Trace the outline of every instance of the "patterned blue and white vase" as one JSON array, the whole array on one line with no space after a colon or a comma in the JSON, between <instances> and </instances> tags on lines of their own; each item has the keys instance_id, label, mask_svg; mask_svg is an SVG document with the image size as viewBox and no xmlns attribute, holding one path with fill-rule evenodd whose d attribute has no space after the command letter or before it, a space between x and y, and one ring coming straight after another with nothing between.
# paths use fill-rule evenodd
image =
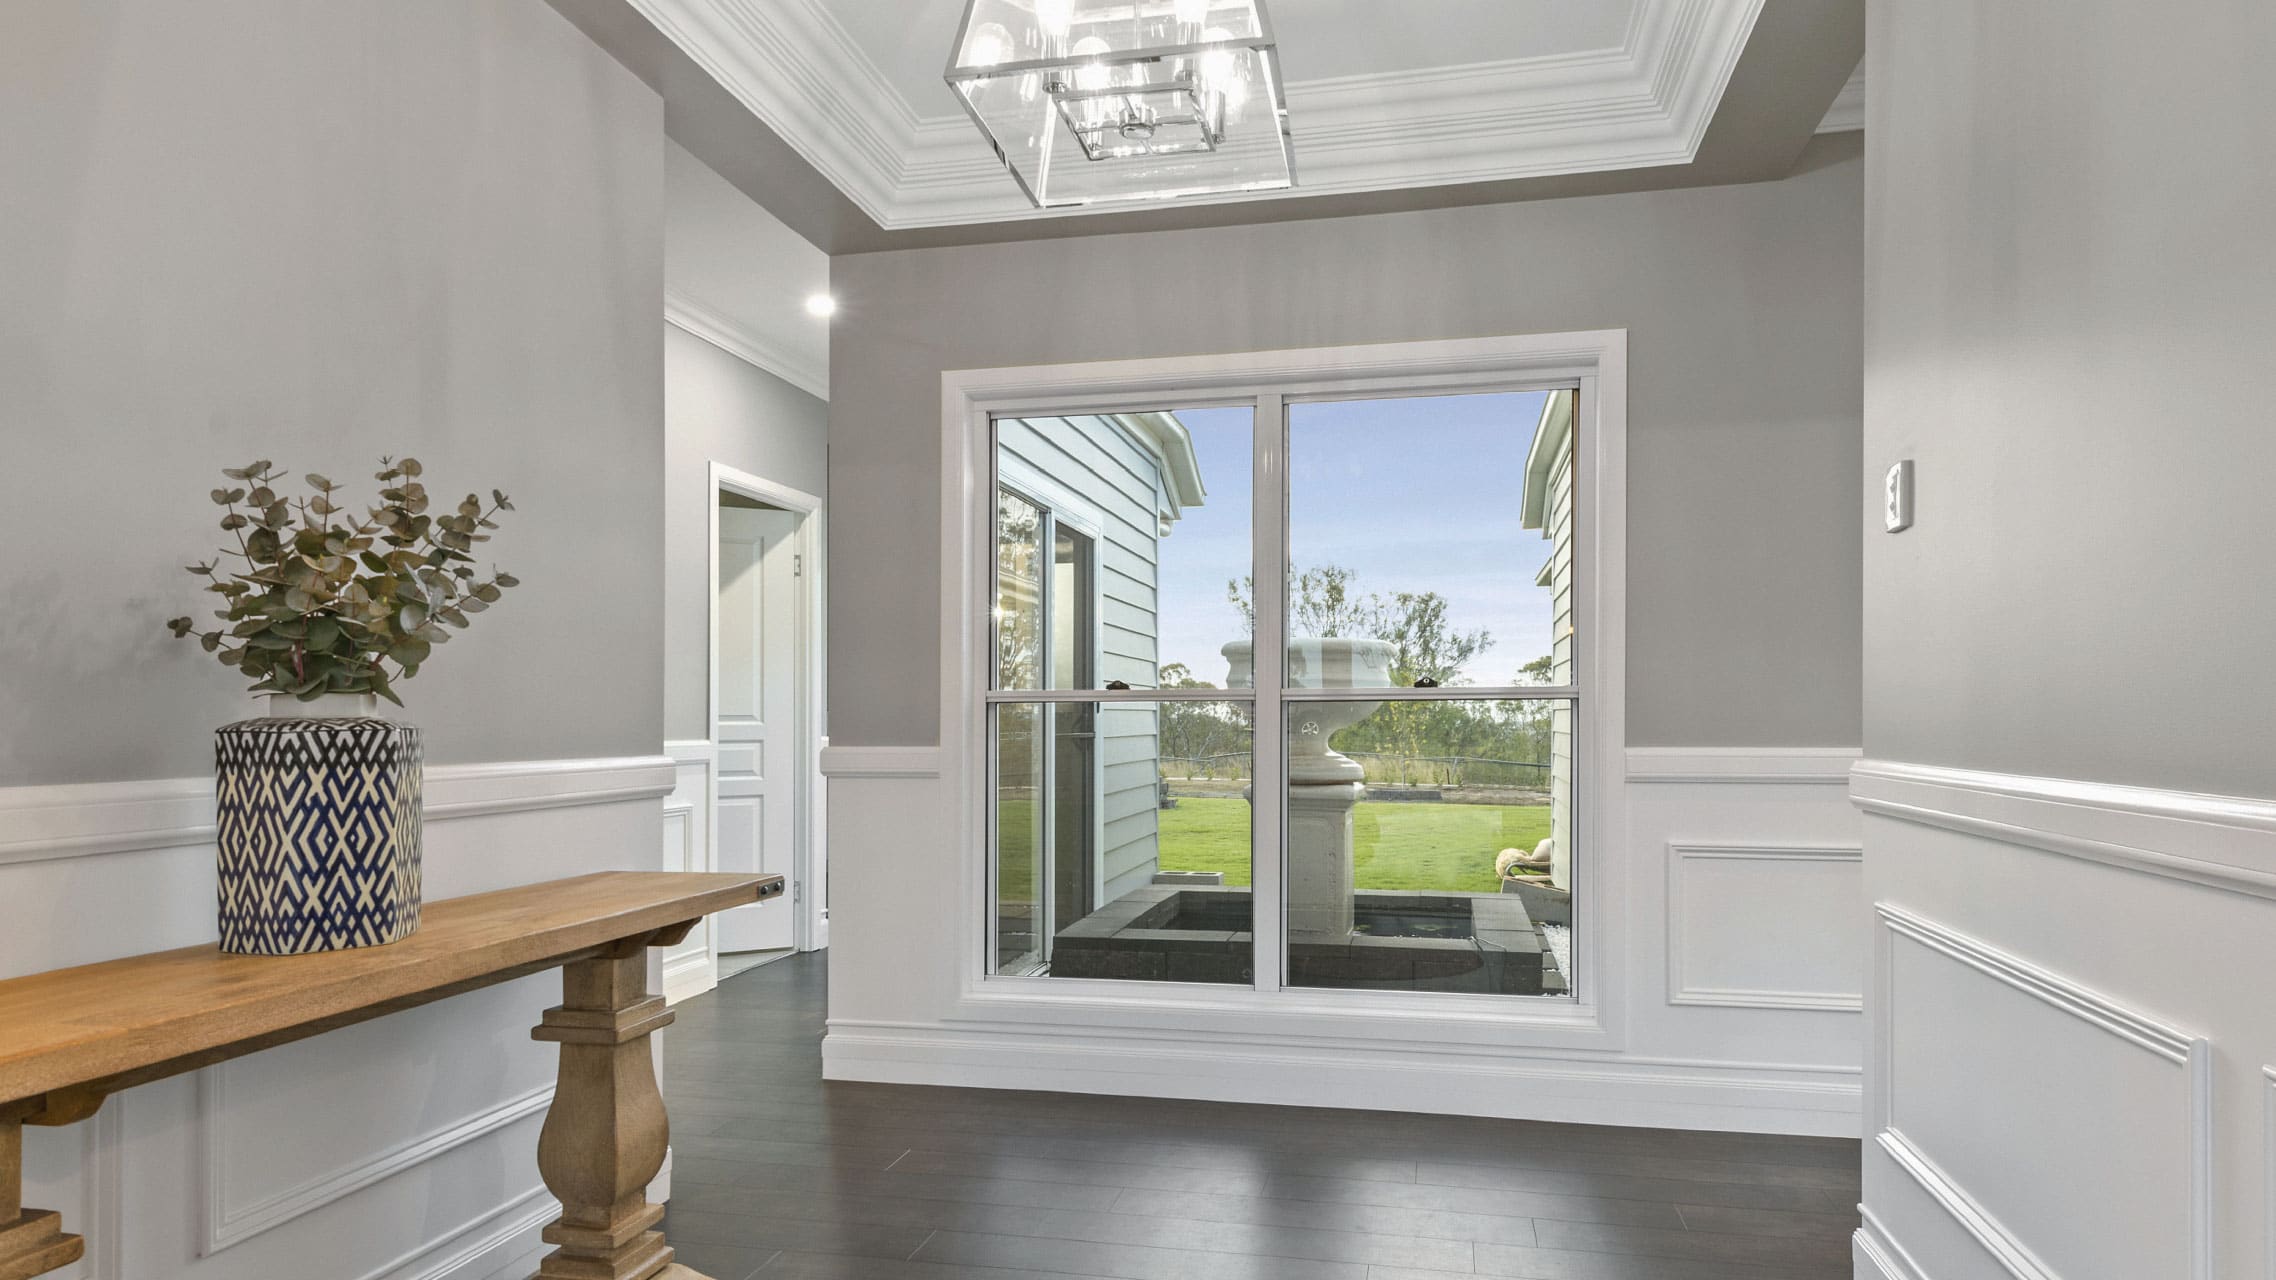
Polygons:
<instances>
[{"instance_id":1,"label":"patterned blue and white vase","mask_svg":"<svg viewBox=\"0 0 2276 1280\"><path fill-rule=\"evenodd\" d=\"M372 695L328 695L311 702L272 696L269 716L217 729L218 891L221 951L240 954L287 955L380 945L406 938L418 928L421 899L422 743L417 728L380 717Z\"/></svg>"}]
</instances>

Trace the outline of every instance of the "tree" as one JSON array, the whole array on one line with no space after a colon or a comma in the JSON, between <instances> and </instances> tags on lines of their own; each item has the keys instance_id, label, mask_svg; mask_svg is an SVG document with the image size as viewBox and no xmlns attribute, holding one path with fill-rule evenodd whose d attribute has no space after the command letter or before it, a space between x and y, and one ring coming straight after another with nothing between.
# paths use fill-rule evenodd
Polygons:
<instances>
[{"instance_id":1,"label":"tree","mask_svg":"<svg viewBox=\"0 0 2276 1280\"><path fill-rule=\"evenodd\" d=\"M1459 671L1494 642L1486 630L1463 632L1452 630L1447 623L1448 601L1437 592L1399 592L1392 595L1390 607L1378 610L1374 636L1393 645L1392 684L1409 686L1426 679L1441 685L1464 683Z\"/></svg>"},{"instance_id":2,"label":"tree","mask_svg":"<svg viewBox=\"0 0 2276 1280\"><path fill-rule=\"evenodd\" d=\"M1240 710L1229 703L1166 701L1159 704L1158 750L1163 759L1191 759L1245 755L1251 748L1249 724ZM1213 689L1214 684L1195 678L1183 663L1170 663L1159 668L1157 686L1163 689Z\"/></svg>"},{"instance_id":3,"label":"tree","mask_svg":"<svg viewBox=\"0 0 2276 1280\"><path fill-rule=\"evenodd\" d=\"M1379 596L1358 594L1352 587L1357 574L1345 567L1329 565L1302 571L1293 579L1288 621L1289 634L1311 637L1377 637L1386 624L1384 603ZM1244 635L1254 635L1253 577L1246 575L1237 582L1228 581L1228 600L1241 616Z\"/></svg>"},{"instance_id":4,"label":"tree","mask_svg":"<svg viewBox=\"0 0 2276 1280\"><path fill-rule=\"evenodd\" d=\"M1343 566L1327 565L1301 571L1293 577L1288 612L1288 634L1311 637L1355 637L1381 640L1391 645L1390 684L1406 688L1426 679L1443 687L1464 684L1463 668L1494 644L1488 630L1462 631L1449 625L1450 602L1438 592L1396 591L1387 596L1358 590L1356 572ZM1417 763L1421 758L1494 754L1501 717L1465 702L1389 702L1364 721L1339 732L1335 745L1340 751L1396 755L1405 758L1404 780L1422 781L1439 776L1442 767ZM1228 596L1250 635L1254 633L1253 578L1228 583Z\"/></svg>"}]
</instances>

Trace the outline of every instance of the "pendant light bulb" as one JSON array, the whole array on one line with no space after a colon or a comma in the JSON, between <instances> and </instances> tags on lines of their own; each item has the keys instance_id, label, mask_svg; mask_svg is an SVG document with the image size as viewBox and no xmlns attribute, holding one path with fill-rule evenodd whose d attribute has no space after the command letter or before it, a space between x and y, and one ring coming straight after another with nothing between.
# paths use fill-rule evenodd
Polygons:
<instances>
[{"instance_id":1,"label":"pendant light bulb","mask_svg":"<svg viewBox=\"0 0 2276 1280\"><path fill-rule=\"evenodd\" d=\"M968 41L965 60L968 66L993 67L1010 60L1014 47L1010 32L998 23L985 23L976 28Z\"/></svg>"},{"instance_id":2,"label":"pendant light bulb","mask_svg":"<svg viewBox=\"0 0 2276 1280\"><path fill-rule=\"evenodd\" d=\"M1210 0L1175 0L1174 13L1176 21L1182 26L1198 28L1206 22L1210 7Z\"/></svg>"},{"instance_id":3,"label":"pendant light bulb","mask_svg":"<svg viewBox=\"0 0 2276 1280\"><path fill-rule=\"evenodd\" d=\"M1075 0L1036 0L1035 11L1037 20L1047 38L1053 40L1063 40L1070 34L1073 23Z\"/></svg>"}]
</instances>

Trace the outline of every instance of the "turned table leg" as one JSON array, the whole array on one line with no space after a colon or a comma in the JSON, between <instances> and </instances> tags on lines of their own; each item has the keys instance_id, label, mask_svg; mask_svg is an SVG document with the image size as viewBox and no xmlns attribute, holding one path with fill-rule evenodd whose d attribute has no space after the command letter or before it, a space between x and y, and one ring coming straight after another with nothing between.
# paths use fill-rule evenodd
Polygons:
<instances>
[{"instance_id":1,"label":"turned table leg","mask_svg":"<svg viewBox=\"0 0 2276 1280\"><path fill-rule=\"evenodd\" d=\"M653 1069L649 1036L673 1020L662 998L646 992L646 946L656 939L640 938L617 944L603 955L564 966L564 1002L546 1012L532 1036L561 1045L557 1088L541 1132L537 1161L545 1184L563 1204L562 1218L542 1232L544 1241L560 1246L541 1265L539 1280L702 1280L696 1273L672 1264L674 1253L656 1227L664 1207L647 1201L644 1191L660 1170L669 1144L666 1113Z\"/></svg>"},{"instance_id":2,"label":"turned table leg","mask_svg":"<svg viewBox=\"0 0 2276 1280\"><path fill-rule=\"evenodd\" d=\"M59 1213L22 1207L22 1115L0 1113L0 1280L25 1280L52 1271L83 1257L83 1238L62 1233Z\"/></svg>"}]
</instances>

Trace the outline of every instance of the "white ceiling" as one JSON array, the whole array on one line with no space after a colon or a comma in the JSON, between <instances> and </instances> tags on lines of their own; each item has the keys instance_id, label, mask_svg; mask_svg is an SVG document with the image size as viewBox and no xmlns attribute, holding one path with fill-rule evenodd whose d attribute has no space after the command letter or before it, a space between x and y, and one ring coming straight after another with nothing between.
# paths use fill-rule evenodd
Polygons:
<instances>
[{"instance_id":1,"label":"white ceiling","mask_svg":"<svg viewBox=\"0 0 2276 1280\"><path fill-rule=\"evenodd\" d=\"M1279 36L1284 71L1293 82L1421 71L1453 64L1543 57L1620 48L1635 12L1637 0L1407 0L1404 4L1373 0L1271 0L1267 7ZM820 9L878 70L918 117L964 117L941 76L964 6L963 0L828 0Z\"/></svg>"},{"instance_id":2,"label":"white ceiling","mask_svg":"<svg viewBox=\"0 0 2276 1280\"><path fill-rule=\"evenodd\" d=\"M1271 0L1270 9L1288 78L1300 197L1689 164L1697 151L1765 0ZM962 0L629 0L634 7L884 230L1086 215L1090 210L1032 210L940 82Z\"/></svg>"}]
</instances>

